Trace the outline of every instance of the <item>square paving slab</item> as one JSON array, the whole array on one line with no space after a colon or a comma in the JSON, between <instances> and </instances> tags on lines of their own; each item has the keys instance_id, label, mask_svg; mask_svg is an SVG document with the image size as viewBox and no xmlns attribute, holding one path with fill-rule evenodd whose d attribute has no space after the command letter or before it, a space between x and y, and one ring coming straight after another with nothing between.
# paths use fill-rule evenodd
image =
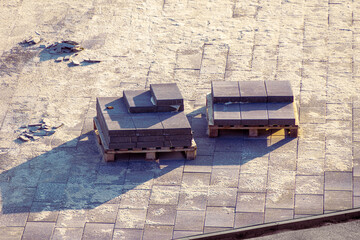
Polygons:
<instances>
[{"instance_id":1,"label":"square paving slab","mask_svg":"<svg viewBox=\"0 0 360 240\"><path fill-rule=\"evenodd\" d=\"M155 112L156 110L156 106L152 103L151 98L151 92L147 90L128 90L123 92L124 94L124 99L130 113L140 113Z\"/></svg>"},{"instance_id":2,"label":"square paving slab","mask_svg":"<svg viewBox=\"0 0 360 240\"><path fill-rule=\"evenodd\" d=\"M238 83L237 81L212 81L212 86L211 84L213 101L215 103L240 102L240 95Z\"/></svg>"},{"instance_id":3,"label":"square paving slab","mask_svg":"<svg viewBox=\"0 0 360 240\"><path fill-rule=\"evenodd\" d=\"M268 97L268 102L293 102L293 93L291 87L290 82L286 81L265 81L267 95Z\"/></svg>"},{"instance_id":4,"label":"square paving slab","mask_svg":"<svg viewBox=\"0 0 360 240\"><path fill-rule=\"evenodd\" d=\"M240 102L257 103L263 103L267 102L267 95L265 87L264 81L241 81L239 82L240 96Z\"/></svg>"},{"instance_id":5,"label":"square paving slab","mask_svg":"<svg viewBox=\"0 0 360 240\"><path fill-rule=\"evenodd\" d=\"M295 119L293 103L291 102L289 103L267 103L268 116L269 120L269 125L295 125Z\"/></svg>"},{"instance_id":6,"label":"square paving slab","mask_svg":"<svg viewBox=\"0 0 360 240\"><path fill-rule=\"evenodd\" d=\"M240 125L242 124L240 110L240 104L238 103L225 104L223 103L215 103L214 106L213 110L214 114L214 124L217 125Z\"/></svg>"},{"instance_id":7,"label":"square paving slab","mask_svg":"<svg viewBox=\"0 0 360 240\"><path fill-rule=\"evenodd\" d=\"M159 117L159 113L141 113L137 114L132 114L132 119L136 128L136 135L139 136L163 135L164 131L164 128Z\"/></svg>"},{"instance_id":8,"label":"square paving slab","mask_svg":"<svg viewBox=\"0 0 360 240\"><path fill-rule=\"evenodd\" d=\"M190 135L191 133L191 127L187 118L184 112L180 112L176 113L159 113L159 116L161 121L164 128L164 134L167 135Z\"/></svg>"},{"instance_id":9,"label":"square paving slab","mask_svg":"<svg viewBox=\"0 0 360 240\"><path fill-rule=\"evenodd\" d=\"M157 106L162 106L179 105L183 105L183 98L179 89L176 83L168 83L166 84L151 84L150 87L151 93Z\"/></svg>"},{"instance_id":10,"label":"square paving slab","mask_svg":"<svg viewBox=\"0 0 360 240\"><path fill-rule=\"evenodd\" d=\"M240 104L241 115L242 119L242 124L245 125L268 125L268 116L267 107L266 103L243 103L245 104Z\"/></svg>"}]
</instances>

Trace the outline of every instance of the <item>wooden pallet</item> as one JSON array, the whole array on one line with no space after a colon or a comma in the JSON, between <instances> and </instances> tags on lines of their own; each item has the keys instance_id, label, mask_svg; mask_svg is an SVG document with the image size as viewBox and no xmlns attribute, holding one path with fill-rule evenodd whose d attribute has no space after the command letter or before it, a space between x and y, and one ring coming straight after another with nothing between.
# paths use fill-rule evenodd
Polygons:
<instances>
[{"instance_id":1,"label":"wooden pallet","mask_svg":"<svg viewBox=\"0 0 360 240\"><path fill-rule=\"evenodd\" d=\"M265 125L267 126L261 125L257 126L237 125L216 125L214 124L213 115L213 106L211 93L206 96L206 110L208 125L208 133L209 137L217 137L219 133L219 130L227 129L242 130L249 130L249 135L250 137L254 137L258 136L258 130L264 129L266 130L273 129L278 130L283 129L288 131L286 131L290 136L291 137L295 137L295 139L298 135L298 129L299 129L297 109L294 100L294 103L295 125Z\"/></svg>"},{"instance_id":2,"label":"wooden pallet","mask_svg":"<svg viewBox=\"0 0 360 240\"><path fill-rule=\"evenodd\" d=\"M135 148L127 149L109 149L108 144L103 140L105 139L99 123L96 117L94 117L94 131L97 139L98 145L102 153L103 153L104 159L107 162L115 161L115 154L132 153L146 153L146 160L156 160L156 154L162 152L184 152L187 160L194 160L196 157L197 146L193 138L192 142L192 146L188 147L170 147L148 148L143 148L139 149Z\"/></svg>"}]
</instances>

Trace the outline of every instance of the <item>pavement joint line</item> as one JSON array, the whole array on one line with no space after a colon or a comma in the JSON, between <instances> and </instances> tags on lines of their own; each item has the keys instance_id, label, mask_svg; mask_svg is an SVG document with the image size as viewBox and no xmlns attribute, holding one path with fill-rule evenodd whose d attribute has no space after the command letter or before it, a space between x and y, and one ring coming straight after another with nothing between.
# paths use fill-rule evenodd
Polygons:
<instances>
[{"instance_id":1,"label":"pavement joint line","mask_svg":"<svg viewBox=\"0 0 360 240\"><path fill-rule=\"evenodd\" d=\"M317 227L327 223L337 223L360 218L360 208L355 208L355 209L340 211L332 213L327 213L319 215L307 217L288 220L270 223L261 224L248 227L240 228L232 230L221 231L215 233L203 234L186 237L177 239L179 240L212 239L224 239L222 240L231 239L243 239L257 237L264 235L268 235L276 231L283 230L296 230Z\"/></svg>"}]
</instances>

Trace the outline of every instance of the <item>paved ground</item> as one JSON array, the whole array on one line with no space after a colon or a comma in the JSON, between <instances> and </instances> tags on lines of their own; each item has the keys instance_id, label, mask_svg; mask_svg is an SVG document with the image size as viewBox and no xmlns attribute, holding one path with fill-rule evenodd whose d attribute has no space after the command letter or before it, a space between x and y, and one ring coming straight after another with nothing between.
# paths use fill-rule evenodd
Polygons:
<instances>
[{"instance_id":1,"label":"paved ground","mask_svg":"<svg viewBox=\"0 0 360 240\"><path fill-rule=\"evenodd\" d=\"M0 2L0 169L1 207L0 220L1 239L169 239L178 237L339 210L360 207L360 58L360 2L340 0L291 0L287 1L237 0L136 0L53 1L12 0ZM198 158L194 161L186 161L179 155L160 155L160 162L145 162L142 155L123 155L114 163L104 163L97 149L92 131L92 118L95 114L95 99L99 96L120 96L124 89L147 89L151 83L177 82L186 100L185 108L191 122L198 147ZM225 80L290 80L299 106L301 134L297 139L285 138L283 132L265 133L255 139L249 139L245 133L221 132L218 139L207 138L204 106L206 93L210 92L210 81ZM100 63L73 67L64 62L58 62L38 45L69 39L79 41L87 49L77 57L93 57L104 60ZM66 124L52 135L33 142L20 143L15 132L22 125L45 118ZM17 44L26 38L35 34L36 30L44 42L26 49Z\"/></svg>"}]
</instances>

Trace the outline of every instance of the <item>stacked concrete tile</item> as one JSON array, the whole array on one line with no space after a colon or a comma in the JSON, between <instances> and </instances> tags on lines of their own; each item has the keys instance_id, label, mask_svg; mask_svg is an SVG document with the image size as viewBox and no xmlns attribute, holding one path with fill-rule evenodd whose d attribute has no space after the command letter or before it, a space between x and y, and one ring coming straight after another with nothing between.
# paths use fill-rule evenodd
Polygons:
<instances>
[{"instance_id":1,"label":"stacked concrete tile","mask_svg":"<svg viewBox=\"0 0 360 240\"><path fill-rule=\"evenodd\" d=\"M239 125L252 126L295 125L295 117L293 105L294 98L290 83L287 81L233 81L229 82L223 81L212 81L213 114L214 124L226 126Z\"/></svg>"},{"instance_id":2,"label":"stacked concrete tile","mask_svg":"<svg viewBox=\"0 0 360 240\"><path fill-rule=\"evenodd\" d=\"M121 149L175 147L190 147L192 143L192 136L191 127L187 118L183 111L184 108L182 96L176 84L152 84L149 90L127 90L123 92L123 97L117 98L105 97L97 98L97 118L100 124L106 142L110 149Z\"/></svg>"}]
</instances>

